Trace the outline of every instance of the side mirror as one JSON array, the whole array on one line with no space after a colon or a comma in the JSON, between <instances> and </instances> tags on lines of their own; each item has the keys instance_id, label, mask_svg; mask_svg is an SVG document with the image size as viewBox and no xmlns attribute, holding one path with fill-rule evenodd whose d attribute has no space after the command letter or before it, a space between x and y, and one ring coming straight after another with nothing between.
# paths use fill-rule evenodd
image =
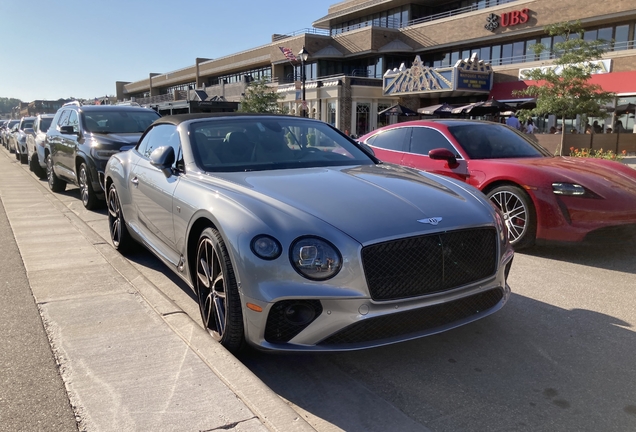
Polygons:
<instances>
[{"instance_id":1,"label":"side mirror","mask_svg":"<svg viewBox=\"0 0 636 432\"><path fill-rule=\"evenodd\" d=\"M172 169L172 165L174 164L176 156L173 147L169 146L162 146L152 151L150 155L150 164L162 171L167 178L173 175Z\"/></svg>"},{"instance_id":2,"label":"side mirror","mask_svg":"<svg viewBox=\"0 0 636 432\"><path fill-rule=\"evenodd\" d=\"M430 150L428 154L430 159L435 160L446 160L451 168L458 166L456 156L452 152L447 149L443 148L436 149Z\"/></svg>"},{"instance_id":3,"label":"side mirror","mask_svg":"<svg viewBox=\"0 0 636 432\"><path fill-rule=\"evenodd\" d=\"M73 128L75 127L66 125L67 126L61 126L60 129L60 133L65 134L79 134L73 130L75 129Z\"/></svg>"},{"instance_id":4,"label":"side mirror","mask_svg":"<svg viewBox=\"0 0 636 432\"><path fill-rule=\"evenodd\" d=\"M31 135L35 135L34 129L32 128L26 128L25 127L24 132L27 134Z\"/></svg>"}]
</instances>

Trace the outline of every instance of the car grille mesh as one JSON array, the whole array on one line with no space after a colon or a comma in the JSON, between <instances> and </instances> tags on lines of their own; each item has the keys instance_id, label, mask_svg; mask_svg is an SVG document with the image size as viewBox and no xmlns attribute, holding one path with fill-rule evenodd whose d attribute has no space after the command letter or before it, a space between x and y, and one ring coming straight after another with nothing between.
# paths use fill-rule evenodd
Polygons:
<instances>
[{"instance_id":1,"label":"car grille mesh","mask_svg":"<svg viewBox=\"0 0 636 432\"><path fill-rule=\"evenodd\" d=\"M283 300L274 304L270 310L267 320L264 338L271 343L283 343L287 342L297 335L308 326L322 313L323 309L319 300Z\"/></svg>"},{"instance_id":2,"label":"car grille mesh","mask_svg":"<svg viewBox=\"0 0 636 432\"><path fill-rule=\"evenodd\" d=\"M362 320L343 329L320 342L319 345L339 345L381 341L404 336L420 334L467 318L492 308L498 304L503 298L503 289L497 288L453 301L408 311Z\"/></svg>"},{"instance_id":3,"label":"car grille mesh","mask_svg":"<svg viewBox=\"0 0 636 432\"><path fill-rule=\"evenodd\" d=\"M383 301L409 298L448 290L489 277L495 273L497 262L497 234L494 228L480 228L447 232L396 240L368 246L362 249L362 260L371 297L376 301Z\"/></svg>"}]
</instances>

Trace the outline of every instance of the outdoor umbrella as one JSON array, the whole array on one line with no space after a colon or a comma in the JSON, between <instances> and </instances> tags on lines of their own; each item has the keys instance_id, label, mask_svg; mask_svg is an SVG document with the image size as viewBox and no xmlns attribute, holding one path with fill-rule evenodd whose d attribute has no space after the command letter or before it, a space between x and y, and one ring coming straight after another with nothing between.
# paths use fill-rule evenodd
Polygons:
<instances>
[{"instance_id":1,"label":"outdoor umbrella","mask_svg":"<svg viewBox=\"0 0 636 432\"><path fill-rule=\"evenodd\" d=\"M474 116L480 116L499 113L505 111L511 111L515 109L509 105L494 99L487 100L489 101L475 103L472 107L466 109L464 113Z\"/></svg>"},{"instance_id":2,"label":"outdoor umbrella","mask_svg":"<svg viewBox=\"0 0 636 432\"><path fill-rule=\"evenodd\" d=\"M465 105L454 108L451 111L452 114L460 115L461 114L466 114L466 111L474 107L475 103L473 103L471 104Z\"/></svg>"},{"instance_id":3,"label":"outdoor umbrella","mask_svg":"<svg viewBox=\"0 0 636 432\"><path fill-rule=\"evenodd\" d=\"M615 114L621 116L619 115L630 114L634 114L636 110L636 104L630 103L627 104L619 105L615 108Z\"/></svg>"},{"instance_id":4,"label":"outdoor umbrella","mask_svg":"<svg viewBox=\"0 0 636 432\"><path fill-rule=\"evenodd\" d=\"M401 115L405 116L414 115L418 115L418 113L406 107L399 104L397 104L379 112L378 111L378 115Z\"/></svg>"},{"instance_id":5,"label":"outdoor umbrella","mask_svg":"<svg viewBox=\"0 0 636 432\"><path fill-rule=\"evenodd\" d=\"M537 100L535 99L531 99L518 104L516 107L516 109L532 109L536 108Z\"/></svg>"},{"instance_id":6,"label":"outdoor umbrella","mask_svg":"<svg viewBox=\"0 0 636 432\"><path fill-rule=\"evenodd\" d=\"M450 114L453 108L452 106L446 103L442 103L444 104L439 104L421 108L417 110L418 113L424 115L433 115Z\"/></svg>"}]
</instances>

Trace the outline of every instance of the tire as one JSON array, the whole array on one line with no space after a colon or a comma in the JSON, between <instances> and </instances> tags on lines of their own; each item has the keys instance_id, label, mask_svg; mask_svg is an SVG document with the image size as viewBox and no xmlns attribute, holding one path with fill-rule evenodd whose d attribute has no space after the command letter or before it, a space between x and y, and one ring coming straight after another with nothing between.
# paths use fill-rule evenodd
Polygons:
<instances>
[{"instance_id":1,"label":"tire","mask_svg":"<svg viewBox=\"0 0 636 432\"><path fill-rule=\"evenodd\" d=\"M40 166L39 161L37 154L33 154L29 162L29 167L30 171L34 172L40 179L43 179L47 177L46 171Z\"/></svg>"},{"instance_id":2,"label":"tire","mask_svg":"<svg viewBox=\"0 0 636 432\"><path fill-rule=\"evenodd\" d=\"M207 228L202 232L197 245L197 252L195 266L192 278L197 294L203 324L213 338L219 342L230 352L239 352L245 344L242 310L236 281L231 262L228 255L227 250L219 232L212 228Z\"/></svg>"},{"instance_id":3,"label":"tire","mask_svg":"<svg viewBox=\"0 0 636 432\"><path fill-rule=\"evenodd\" d=\"M83 204L86 209L91 210L98 208L103 203L97 196L92 186L90 175L87 167L85 163L81 163L79 168L78 177L78 183L80 190L80 196Z\"/></svg>"},{"instance_id":4,"label":"tire","mask_svg":"<svg viewBox=\"0 0 636 432\"><path fill-rule=\"evenodd\" d=\"M131 251L136 244L130 235L126 226L117 191L113 183L111 184L108 190L107 200L108 216L109 230L113 247L121 253L124 254Z\"/></svg>"},{"instance_id":5,"label":"tire","mask_svg":"<svg viewBox=\"0 0 636 432\"><path fill-rule=\"evenodd\" d=\"M28 164L28 155L26 154L21 153L19 157L21 164Z\"/></svg>"},{"instance_id":6,"label":"tire","mask_svg":"<svg viewBox=\"0 0 636 432\"><path fill-rule=\"evenodd\" d=\"M54 173L52 159L50 154L46 155L47 169L47 178L50 189L54 192L63 192L66 188L66 182L62 180Z\"/></svg>"},{"instance_id":7,"label":"tire","mask_svg":"<svg viewBox=\"0 0 636 432\"><path fill-rule=\"evenodd\" d=\"M504 185L490 190L487 194L488 198L503 212L504 220L508 230L508 237L511 245L517 250L529 247L535 243L536 237L536 212L530 197L524 190L517 186L513 185Z\"/></svg>"}]
</instances>

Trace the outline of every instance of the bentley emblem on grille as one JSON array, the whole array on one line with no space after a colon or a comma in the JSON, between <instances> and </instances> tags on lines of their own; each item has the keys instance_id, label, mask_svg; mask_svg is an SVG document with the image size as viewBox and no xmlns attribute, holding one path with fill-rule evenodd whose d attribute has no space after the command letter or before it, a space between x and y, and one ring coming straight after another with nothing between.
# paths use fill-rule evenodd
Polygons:
<instances>
[{"instance_id":1,"label":"bentley emblem on grille","mask_svg":"<svg viewBox=\"0 0 636 432\"><path fill-rule=\"evenodd\" d=\"M418 220L418 222L426 224L436 225L440 222L442 221L442 217L433 217L431 218L426 218Z\"/></svg>"}]
</instances>

